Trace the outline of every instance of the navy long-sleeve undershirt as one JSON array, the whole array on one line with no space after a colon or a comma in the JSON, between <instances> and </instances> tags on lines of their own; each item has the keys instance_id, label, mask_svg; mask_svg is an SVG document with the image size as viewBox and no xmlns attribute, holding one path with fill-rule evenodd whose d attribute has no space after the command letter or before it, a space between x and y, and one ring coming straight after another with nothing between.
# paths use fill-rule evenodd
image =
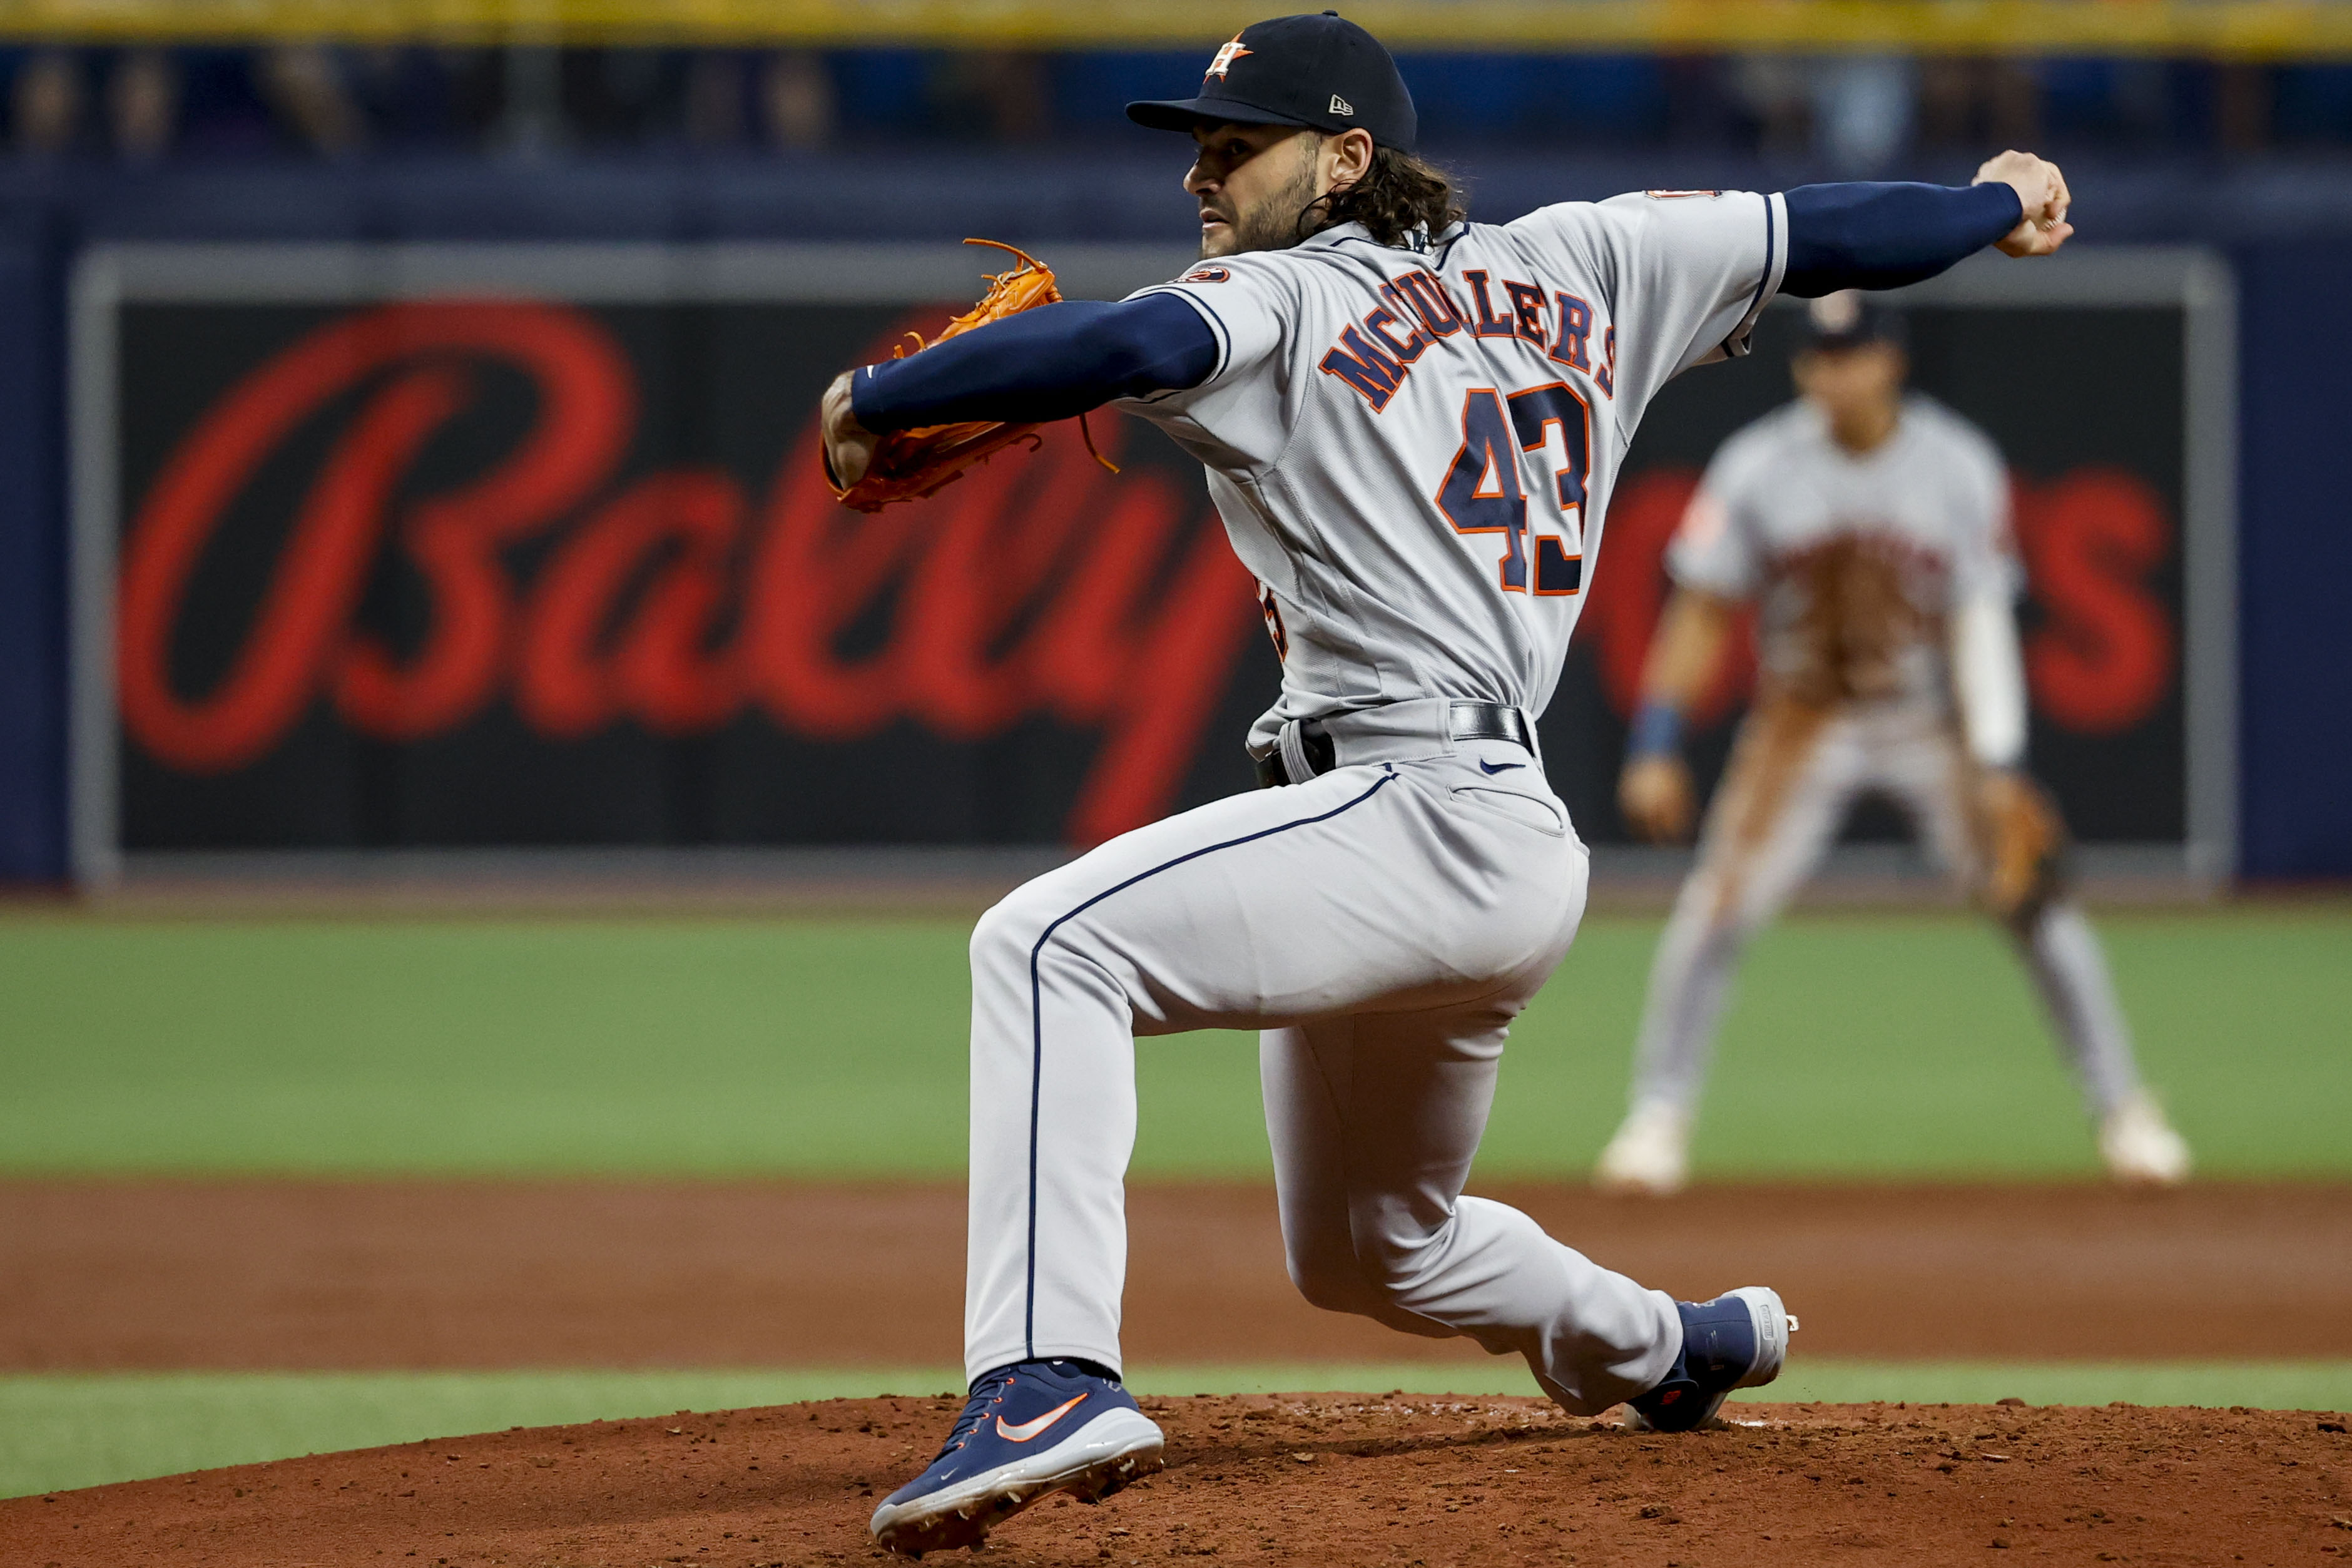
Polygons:
<instances>
[{"instance_id":1,"label":"navy long-sleeve undershirt","mask_svg":"<svg viewBox=\"0 0 2352 1568\"><path fill-rule=\"evenodd\" d=\"M1218 350L1210 328L1190 306L1171 295L1153 294L1118 303L1066 301L1024 312L908 357L862 368L855 379L852 405L859 423L877 431L971 420L1042 423L1068 418L1118 398L1198 385L1214 370ZM2009 233L2022 216L2014 189L1998 182L1964 189L1889 182L1801 186L1786 192L1789 258L1780 291L1811 299L1845 288L1888 289L1931 277Z\"/></svg>"},{"instance_id":2,"label":"navy long-sleeve undershirt","mask_svg":"<svg viewBox=\"0 0 2352 1568\"><path fill-rule=\"evenodd\" d=\"M2000 182L1964 188L1903 183L1848 183L1801 186L1783 193L1789 218L1789 258L1780 292L1800 298L1816 298L1845 288L1881 289L1901 287L1936 275L2009 233L2023 216L2016 190Z\"/></svg>"},{"instance_id":3,"label":"navy long-sleeve undershirt","mask_svg":"<svg viewBox=\"0 0 2352 1568\"><path fill-rule=\"evenodd\" d=\"M972 420L1042 423L1071 417L1118 398L1199 384L1216 366L1217 342L1201 314L1179 299L1164 293L1119 302L1065 301L1025 311L899 360L864 368L854 381L852 405L859 423L877 431Z\"/></svg>"}]
</instances>

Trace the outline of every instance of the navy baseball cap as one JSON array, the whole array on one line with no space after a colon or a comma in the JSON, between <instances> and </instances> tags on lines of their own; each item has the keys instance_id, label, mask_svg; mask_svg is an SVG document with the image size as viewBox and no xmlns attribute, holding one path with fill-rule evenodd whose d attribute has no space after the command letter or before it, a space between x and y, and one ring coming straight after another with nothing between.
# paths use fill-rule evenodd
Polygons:
<instances>
[{"instance_id":1,"label":"navy baseball cap","mask_svg":"<svg viewBox=\"0 0 2352 1568\"><path fill-rule=\"evenodd\" d=\"M1411 153L1416 142L1417 118L1411 96L1388 50L1366 29L1328 12L1285 16L1252 24L1218 49L1208 67L1198 95L1190 99L1130 102L1126 109L1130 121L1150 128L1189 132L1195 125L1223 123L1293 125L1335 133L1357 127L1370 132L1376 144Z\"/></svg>"},{"instance_id":2,"label":"navy baseball cap","mask_svg":"<svg viewBox=\"0 0 2352 1568\"><path fill-rule=\"evenodd\" d=\"M1834 351L1874 342L1886 342L1901 348L1906 344L1907 333L1902 312L1857 289L1843 289L1807 302L1803 347Z\"/></svg>"}]
</instances>

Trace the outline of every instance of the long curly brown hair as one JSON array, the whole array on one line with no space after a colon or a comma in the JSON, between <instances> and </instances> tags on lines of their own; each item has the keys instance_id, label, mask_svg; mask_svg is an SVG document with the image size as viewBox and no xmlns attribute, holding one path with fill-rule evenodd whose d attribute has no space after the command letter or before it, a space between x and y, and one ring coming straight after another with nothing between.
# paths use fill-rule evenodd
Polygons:
<instances>
[{"instance_id":1,"label":"long curly brown hair","mask_svg":"<svg viewBox=\"0 0 2352 1568\"><path fill-rule=\"evenodd\" d=\"M1419 228L1433 236L1467 216L1465 203L1446 172L1412 154L1385 146L1376 147L1366 174L1354 184L1318 198L1300 214L1301 236L1340 224L1358 221L1382 245L1397 245Z\"/></svg>"}]
</instances>

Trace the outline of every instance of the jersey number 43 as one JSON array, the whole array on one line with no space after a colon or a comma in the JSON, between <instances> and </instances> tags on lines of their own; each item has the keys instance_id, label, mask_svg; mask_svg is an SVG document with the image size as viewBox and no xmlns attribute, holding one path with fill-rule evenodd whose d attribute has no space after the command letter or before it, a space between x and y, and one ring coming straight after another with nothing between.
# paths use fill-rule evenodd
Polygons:
<instances>
[{"instance_id":1,"label":"jersey number 43","mask_svg":"<svg viewBox=\"0 0 2352 1568\"><path fill-rule=\"evenodd\" d=\"M1473 388L1465 394L1462 416L1464 439L1434 499L1441 512L1462 535L1502 533L1507 548L1499 564L1502 590L1553 596L1576 594L1581 587L1581 518L1590 451L1590 412L1582 398L1565 383L1554 382L1505 395L1493 388ZM1562 458L1547 493L1538 486L1530 549L1530 502L1520 472L1520 454L1552 450L1555 428Z\"/></svg>"}]
</instances>

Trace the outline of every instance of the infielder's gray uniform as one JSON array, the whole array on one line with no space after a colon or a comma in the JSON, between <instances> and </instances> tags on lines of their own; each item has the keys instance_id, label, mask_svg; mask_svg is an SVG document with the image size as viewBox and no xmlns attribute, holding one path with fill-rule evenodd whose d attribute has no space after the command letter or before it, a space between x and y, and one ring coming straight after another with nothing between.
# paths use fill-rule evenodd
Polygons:
<instances>
[{"instance_id":1,"label":"infielder's gray uniform","mask_svg":"<svg viewBox=\"0 0 2352 1568\"><path fill-rule=\"evenodd\" d=\"M1451 700L1515 705L1531 721L1549 699L1600 547L1604 503L1641 412L1666 380L1698 362L1739 353L1784 264L1782 198L1742 193L1661 193L1546 208L1508 226L1458 225L1424 247L1382 247L1351 223L1286 249L1216 258L1163 288L1197 308L1221 346L1217 369L1199 386L1124 404L1202 459L1235 550L1259 580L1286 669L1280 700L1252 731L1257 752L1296 752L1300 719L1325 720L1339 766L1308 782L1223 800L1129 834L1017 891L985 916L972 937L974 998L967 1358L971 1373L1046 1357L1085 1358L1117 1369L1125 1251L1122 1183L1136 1125L1132 1037L1208 1027L1262 1027L1263 1077L1290 1272L1308 1300L1431 1336L1464 1334L1525 1355L1548 1391L1572 1411L1595 1412L1658 1383L1682 1341L1672 1298L1594 1265L1506 1205L1459 1195L1485 1122L1507 1026L1565 953L1583 908L1587 857L1532 752L1509 741L1456 741Z\"/></svg>"},{"instance_id":2,"label":"infielder's gray uniform","mask_svg":"<svg viewBox=\"0 0 2352 1568\"><path fill-rule=\"evenodd\" d=\"M1916 393L1906 397L1895 432L1880 447L1858 457L1836 445L1820 411L1800 401L1738 432L1716 455L1665 558L1676 584L1727 599L1758 601L1759 696L1706 820L1696 869L1684 886L1654 960L1636 1061L1633 1105L1687 1111L1697 1100L1727 986L1745 941L1780 910L1820 861L1858 795L1874 790L1892 796L1915 822L1930 851L1967 887L1977 884L1987 850L1971 805L1974 773L1954 702L1948 623L1970 601L2011 604L2021 584L2011 542L2006 468L1990 439L1951 410ZM2140 1088L2129 1037L2095 935L2074 904L2053 901L2019 940L2095 1117L2103 1117Z\"/></svg>"}]
</instances>

